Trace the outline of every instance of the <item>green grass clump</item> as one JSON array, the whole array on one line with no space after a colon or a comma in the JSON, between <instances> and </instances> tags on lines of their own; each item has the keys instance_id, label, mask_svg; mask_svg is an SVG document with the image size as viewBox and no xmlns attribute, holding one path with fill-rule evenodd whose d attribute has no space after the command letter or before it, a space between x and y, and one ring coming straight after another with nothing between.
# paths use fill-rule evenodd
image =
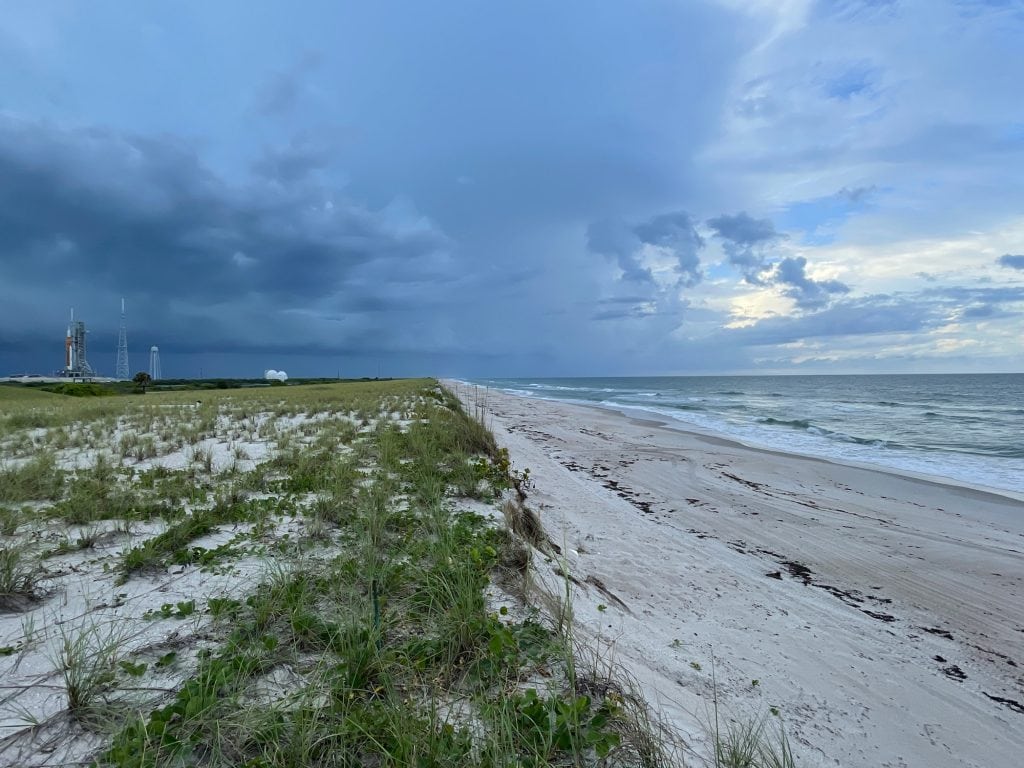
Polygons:
<instances>
[{"instance_id":1,"label":"green grass clump","mask_svg":"<svg viewBox=\"0 0 1024 768\"><path fill-rule=\"evenodd\" d=\"M17 503L33 501L55 500L63 494L64 472L57 468L55 458L51 452L44 452L20 466L0 470L0 503Z\"/></svg>"},{"instance_id":2,"label":"green grass clump","mask_svg":"<svg viewBox=\"0 0 1024 768\"><path fill-rule=\"evenodd\" d=\"M60 629L60 640L53 662L63 678L69 711L76 719L95 725L104 715L101 705L106 701L105 696L114 682L128 632L123 625L111 622L105 624L86 618L78 626L70 627L62 625Z\"/></svg>"},{"instance_id":3,"label":"green grass clump","mask_svg":"<svg viewBox=\"0 0 1024 768\"><path fill-rule=\"evenodd\" d=\"M20 609L37 597L43 572L39 562L23 544L5 544L0 546L0 610L4 611Z\"/></svg>"},{"instance_id":4,"label":"green grass clump","mask_svg":"<svg viewBox=\"0 0 1024 768\"><path fill-rule=\"evenodd\" d=\"M138 474L138 488L148 490L152 499L156 500L156 505L163 504L172 505L183 502L194 504L204 503L213 487L211 483L197 478L188 472L179 470L170 470L159 466ZM136 517L141 516L137 510ZM152 508L154 504L149 504L148 507Z\"/></svg>"},{"instance_id":5,"label":"green grass clump","mask_svg":"<svg viewBox=\"0 0 1024 768\"><path fill-rule=\"evenodd\" d=\"M211 516L195 512L169 527L166 531L146 541L141 545L130 550L122 557L122 573L125 578L141 570L167 566L178 552L187 551L189 543L216 530L216 523Z\"/></svg>"},{"instance_id":6,"label":"green grass clump","mask_svg":"<svg viewBox=\"0 0 1024 768\"><path fill-rule=\"evenodd\" d=\"M127 489L103 483L87 478L81 478L70 484L68 496L48 511L49 516L61 519L72 525L80 525L101 520L109 520L129 517L138 496Z\"/></svg>"},{"instance_id":7,"label":"green grass clump","mask_svg":"<svg viewBox=\"0 0 1024 768\"><path fill-rule=\"evenodd\" d=\"M107 479L90 472L70 483L67 496L46 512L51 517L60 519L72 525L81 525L101 520L147 520L157 517L173 518L181 514L174 504L176 497L162 494L142 495L137 489L127 485L117 477Z\"/></svg>"},{"instance_id":8,"label":"green grass clump","mask_svg":"<svg viewBox=\"0 0 1024 768\"><path fill-rule=\"evenodd\" d=\"M725 725L715 722L712 735L714 747L713 764L714 768L796 768L796 762L785 730L780 720L774 727L765 718L757 716L729 722Z\"/></svg>"},{"instance_id":9,"label":"green grass clump","mask_svg":"<svg viewBox=\"0 0 1024 768\"><path fill-rule=\"evenodd\" d=\"M326 450L313 451L296 448L278 456L269 465L268 470L287 475L281 483L282 490L292 493L307 493L327 490L341 486L351 486L356 477L354 466L338 459L332 451Z\"/></svg>"},{"instance_id":10,"label":"green grass clump","mask_svg":"<svg viewBox=\"0 0 1024 768\"><path fill-rule=\"evenodd\" d=\"M195 563L209 565L218 560L240 554L241 550L228 543L212 549L190 546L191 542L216 531L220 525L250 521L257 522L264 516L269 508L268 501L259 501L254 503L222 501L207 510L196 510L173 523L163 532L126 552L122 559L121 570L123 580L139 571L166 567L171 564L183 565Z\"/></svg>"},{"instance_id":11,"label":"green grass clump","mask_svg":"<svg viewBox=\"0 0 1024 768\"><path fill-rule=\"evenodd\" d=\"M40 429L49 429L63 425L67 420L65 415L61 412L36 408L12 412L0 417L0 434L9 433L21 430ZM4 388L0 388L1 393Z\"/></svg>"},{"instance_id":12,"label":"green grass clump","mask_svg":"<svg viewBox=\"0 0 1024 768\"><path fill-rule=\"evenodd\" d=\"M0 535L7 536L13 536L16 532L23 519L22 512L16 508L6 507L0 506Z\"/></svg>"}]
</instances>

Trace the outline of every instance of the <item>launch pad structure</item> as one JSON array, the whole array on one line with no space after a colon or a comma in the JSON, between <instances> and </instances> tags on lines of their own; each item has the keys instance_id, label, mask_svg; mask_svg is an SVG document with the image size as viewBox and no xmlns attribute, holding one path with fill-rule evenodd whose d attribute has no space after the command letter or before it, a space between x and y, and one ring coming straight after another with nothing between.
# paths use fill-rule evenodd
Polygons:
<instances>
[{"instance_id":1,"label":"launch pad structure","mask_svg":"<svg viewBox=\"0 0 1024 768\"><path fill-rule=\"evenodd\" d=\"M61 375L70 378L93 378L95 374L87 359L87 331L85 323L74 319L74 311L72 307L70 322L67 329L65 344L65 366Z\"/></svg>"},{"instance_id":2,"label":"launch pad structure","mask_svg":"<svg viewBox=\"0 0 1024 768\"><path fill-rule=\"evenodd\" d=\"M81 380L103 379L105 381L121 380L126 381L130 379L125 301L122 297L115 375L114 379L108 379L100 376L88 361L87 350L87 336L89 332L84 321L75 319L74 307L70 310L70 318L65 339L65 353L64 366L53 375L64 379ZM150 374L155 380L161 377L159 352L158 347L152 346L150 352Z\"/></svg>"}]
</instances>

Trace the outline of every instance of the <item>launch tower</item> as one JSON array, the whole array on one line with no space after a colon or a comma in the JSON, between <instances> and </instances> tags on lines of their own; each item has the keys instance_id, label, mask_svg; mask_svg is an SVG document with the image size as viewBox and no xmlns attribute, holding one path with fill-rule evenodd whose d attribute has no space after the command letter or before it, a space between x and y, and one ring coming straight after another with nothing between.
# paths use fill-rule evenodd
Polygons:
<instances>
[{"instance_id":1,"label":"launch tower","mask_svg":"<svg viewBox=\"0 0 1024 768\"><path fill-rule=\"evenodd\" d=\"M89 378L96 375L87 360L86 327L84 321L74 321L74 312L72 307L70 323L67 329L65 345L65 364L64 375L73 378Z\"/></svg>"}]
</instances>

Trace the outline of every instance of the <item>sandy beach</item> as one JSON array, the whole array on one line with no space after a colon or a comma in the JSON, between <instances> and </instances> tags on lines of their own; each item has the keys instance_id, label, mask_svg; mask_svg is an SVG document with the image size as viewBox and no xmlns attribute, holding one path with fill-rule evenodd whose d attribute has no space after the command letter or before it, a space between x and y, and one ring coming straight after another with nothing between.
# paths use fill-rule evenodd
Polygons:
<instances>
[{"instance_id":1,"label":"sandy beach","mask_svg":"<svg viewBox=\"0 0 1024 768\"><path fill-rule=\"evenodd\" d=\"M573 608L579 627L636 677L649 699L701 749L716 694L722 711L739 719L778 713L787 727L801 765L1018 767L1024 750L1024 561L1024 502L1010 497L863 468L755 449L658 421L594 407L526 398L447 382L468 403L485 398L486 420L519 469L529 468L532 485L527 501L561 551L575 582Z\"/></svg>"}]
</instances>

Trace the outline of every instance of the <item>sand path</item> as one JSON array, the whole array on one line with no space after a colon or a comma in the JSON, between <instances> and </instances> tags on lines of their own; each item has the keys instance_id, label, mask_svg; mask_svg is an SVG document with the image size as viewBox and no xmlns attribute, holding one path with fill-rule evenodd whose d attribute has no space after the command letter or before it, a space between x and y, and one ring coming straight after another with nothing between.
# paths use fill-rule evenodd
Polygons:
<instances>
[{"instance_id":1,"label":"sand path","mask_svg":"<svg viewBox=\"0 0 1024 768\"><path fill-rule=\"evenodd\" d=\"M573 574L582 584L574 606L580 626L612 647L616 659L634 672L654 701L700 745L712 695L712 657L720 701L738 715L780 709L805 765L1017 768L1024 754L1024 601L1024 501L872 470L760 450L604 409L518 397L493 391L486 392L486 419L519 468L529 467L536 486L529 498L554 542L562 543ZM463 384L459 395L474 397Z\"/></svg>"}]
</instances>

